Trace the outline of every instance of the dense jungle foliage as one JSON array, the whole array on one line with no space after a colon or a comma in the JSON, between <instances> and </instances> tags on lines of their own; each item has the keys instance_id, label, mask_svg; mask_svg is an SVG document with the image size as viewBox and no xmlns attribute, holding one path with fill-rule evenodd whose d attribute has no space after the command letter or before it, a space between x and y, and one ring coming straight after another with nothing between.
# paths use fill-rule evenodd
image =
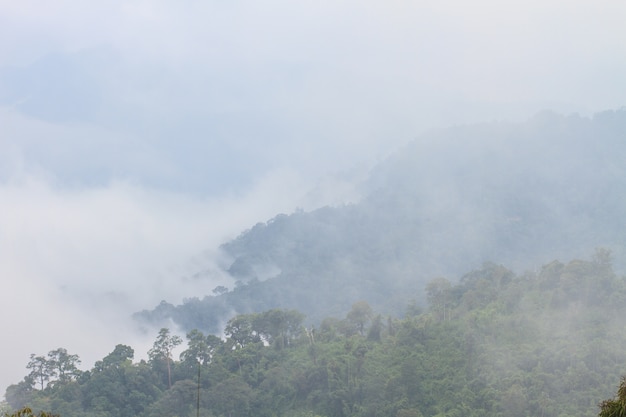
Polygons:
<instances>
[{"instance_id":1,"label":"dense jungle foliage","mask_svg":"<svg viewBox=\"0 0 626 417\"><path fill-rule=\"evenodd\" d=\"M47 356L32 355L27 367L30 373L20 382L7 388L6 399L13 410L28 405L35 410L47 410L65 417L149 417L166 415L184 417L252 416L331 417L366 416L418 417L445 416L472 417L523 416L564 417L598 415L601 400L610 398L626 369L626 279L613 273L610 251L599 248L590 260L554 261L532 272L517 275L501 265L488 263L462 277L457 284L440 277L430 281L426 288L428 308L423 310L415 303L408 304L402 317L382 316L365 301L356 301L344 317L328 317L314 325L306 324L304 315L296 310L276 309L234 316L223 330L223 338L193 330L186 335L186 344L166 328L160 330L146 360L133 362L134 352L131 346L118 345L89 371L78 370L80 359L61 348L49 352Z\"/></svg>"}]
</instances>

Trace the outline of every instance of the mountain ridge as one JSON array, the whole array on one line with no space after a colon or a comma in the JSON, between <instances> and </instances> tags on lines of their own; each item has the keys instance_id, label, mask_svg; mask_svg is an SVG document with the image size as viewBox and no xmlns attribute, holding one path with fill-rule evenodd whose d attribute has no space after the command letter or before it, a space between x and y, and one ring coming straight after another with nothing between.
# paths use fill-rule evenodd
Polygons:
<instances>
[{"instance_id":1,"label":"mountain ridge","mask_svg":"<svg viewBox=\"0 0 626 417\"><path fill-rule=\"evenodd\" d=\"M477 268L487 260L521 270L556 259L587 256L596 247L610 248L615 255L618 271L626 245L620 233L626 226L622 214L626 209L626 140L626 110L622 108L583 118L576 115L564 116L546 111L523 123L488 123L453 127L427 133L375 166L360 187L363 198L356 203L278 215L264 223L259 223L220 247L233 261L227 270L238 284L226 293L189 298L177 307L164 301L152 311L145 310L134 315L140 321L156 323L170 319L186 330L196 328L213 332L232 315L276 308L295 308L306 314L313 323L324 315L343 315L355 301L366 299L378 312L401 315L399 308L412 300L424 303L424 285L440 275L455 280L466 270Z\"/></svg>"}]
</instances>

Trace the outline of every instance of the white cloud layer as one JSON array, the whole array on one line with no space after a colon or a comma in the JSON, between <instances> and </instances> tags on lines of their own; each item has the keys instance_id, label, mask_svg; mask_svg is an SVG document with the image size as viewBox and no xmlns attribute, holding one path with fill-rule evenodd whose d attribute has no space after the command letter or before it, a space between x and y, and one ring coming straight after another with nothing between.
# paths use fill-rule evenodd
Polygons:
<instances>
[{"instance_id":1,"label":"white cloud layer","mask_svg":"<svg viewBox=\"0 0 626 417\"><path fill-rule=\"evenodd\" d=\"M212 265L213 251L223 240L279 212L352 198L348 183L326 182L311 195L306 191L329 173L365 166L426 129L449 124L498 119L524 119L544 108L585 114L626 105L626 3L621 0L578 1L369 1L156 1L0 0L0 276L5 308L0 323L11 342L0 347L5 362L0 389L24 377L28 355L64 346L87 361L101 358L117 344L138 341L126 315L164 299L172 301L209 291L224 277L180 280Z\"/></svg>"},{"instance_id":2,"label":"white cloud layer","mask_svg":"<svg viewBox=\"0 0 626 417\"><path fill-rule=\"evenodd\" d=\"M5 359L1 384L18 383L26 373L25 367L30 353L43 354L58 347L64 347L81 356L88 367L112 350L116 343L127 343L136 348L138 357L145 355L157 332L143 335L129 319L133 312L154 307L162 299L180 303L184 297L208 295L216 285L232 286L231 280L219 271L217 246L262 218L268 218L281 211L291 211L296 204L294 196L302 197L302 185L292 173L278 172L262 179L250 193L237 197L202 201L186 195L145 189L128 183L115 182L103 187L60 189L35 176L24 175L0 185L1 216L0 221L0 270L4 299L0 324L9 341L1 347ZM276 198L275 189L284 190L283 198Z\"/></svg>"}]
</instances>

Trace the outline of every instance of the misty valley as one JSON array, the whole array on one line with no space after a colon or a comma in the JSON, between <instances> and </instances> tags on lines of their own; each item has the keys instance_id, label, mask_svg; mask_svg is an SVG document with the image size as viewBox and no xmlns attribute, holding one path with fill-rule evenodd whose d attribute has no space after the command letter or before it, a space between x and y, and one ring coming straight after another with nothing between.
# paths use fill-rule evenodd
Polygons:
<instances>
[{"instance_id":1,"label":"misty valley","mask_svg":"<svg viewBox=\"0 0 626 417\"><path fill-rule=\"evenodd\" d=\"M149 352L136 352L134 347L119 343L89 369L81 369L80 353L40 341L41 350L31 355L23 379L6 388L7 413L27 406L68 417L238 416L335 417L491 417L610 416L611 401L626 371L626 219L626 109L599 113L591 118L543 112L523 123L483 123L427 132L371 168L367 177L354 186L361 198L353 203L283 214L252 226L219 248L233 285L207 289L177 304L167 300L128 319L155 335ZM198 271L197 279L205 279L209 271Z\"/></svg>"}]
</instances>

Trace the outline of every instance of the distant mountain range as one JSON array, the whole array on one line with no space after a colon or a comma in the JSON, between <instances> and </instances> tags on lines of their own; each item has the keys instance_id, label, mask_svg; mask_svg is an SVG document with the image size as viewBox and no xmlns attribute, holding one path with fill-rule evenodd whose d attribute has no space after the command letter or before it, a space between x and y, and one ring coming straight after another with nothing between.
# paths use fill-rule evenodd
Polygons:
<instances>
[{"instance_id":1,"label":"distant mountain range","mask_svg":"<svg viewBox=\"0 0 626 417\"><path fill-rule=\"evenodd\" d=\"M221 247L232 261L227 270L237 282L236 288L187 299L177 306L164 301L153 310L135 313L138 320L156 323L172 320L186 330L195 329L219 333L225 321L237 313L259 312L272 308L296 309L306 314L311 323L331 315L343 316L357 300L366 300L376 311L401 316L409 302L423 303L425 285L439 275L455 281L465 272L480 267L484 261L500 263L517 270L535 268L556 258L589 257L597 246L613 250L616 270L620 272L626 250L626 109L597 113L592 119L544 112L524 123L491 123L454 127L426 133L375 167L359 188L363 197L358 203L278 215L265 223L259 223Z\"/></svg>"}]
</instances>

